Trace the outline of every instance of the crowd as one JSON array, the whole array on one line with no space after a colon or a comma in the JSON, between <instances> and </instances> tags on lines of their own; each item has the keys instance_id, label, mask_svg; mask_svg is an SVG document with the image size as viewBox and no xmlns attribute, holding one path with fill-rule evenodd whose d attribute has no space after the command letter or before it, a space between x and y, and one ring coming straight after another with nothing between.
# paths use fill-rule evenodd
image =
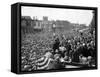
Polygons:
<instances>
[{"instance_id":1,"label":"crowd","mask_svg":"<svg viewBox=\"0 0 100 77\"><path fill-rule=\"evenodd\" d=\"M61 58L64 58L64 60L72 62L84 64L95 65L96 53L95 43L95 39L94 34L88 33L88 35L86 36L82 33L80 33L79 36L72 37L70 38L65 38L63 35L61 41L58 39L60 38L56 38L55 43L53 45L53 54L60 54Z\"/></svg>"},{"instance_id":2,"label":"crowd","mask_svg":"<svg viewBox=\"0 0 100 77\"><path fill-rule=\"evenodd\" d=\"M92 35L90 32L85 33L83 32L78 32L78 34L76 33L77 34L73 36L73 35L69 37L68 35L67 38L65 34L51 36L48 34L47 33L48 37L44 37L42 34L42 36L38 35L24 35L22 38L21 56L22 60L21 59L22 66L21 64L22 70L26 71L27 70L29 71L41 69L59 69L59 67L61 68L65 68L65 64L64 66L63 62L71 63L84 64L85 64L89 67L91 67L95 66L96 57L96 53L95 38L95 30ZM74 32L73 34L75 34Z\"/></svg>"}]
</instances>

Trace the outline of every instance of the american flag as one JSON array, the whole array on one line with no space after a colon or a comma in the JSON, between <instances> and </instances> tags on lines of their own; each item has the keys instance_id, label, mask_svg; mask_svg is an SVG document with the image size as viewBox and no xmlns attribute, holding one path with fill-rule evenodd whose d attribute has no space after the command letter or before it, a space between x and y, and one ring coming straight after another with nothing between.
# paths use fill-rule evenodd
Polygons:
<instances>
[{"instance_id":1,"label":"american flag","mask_svg":"<svg viewBox=\"0 0 100 77\"><path fill-rule=\"evenodd\" d=\"M37 70L42 70L43 69L44 70L49 69L50 63L54 60L51 58L52 54L48 52L44 55L44 56L38 59L36 63Z\"/></svg>"}]
</instances>

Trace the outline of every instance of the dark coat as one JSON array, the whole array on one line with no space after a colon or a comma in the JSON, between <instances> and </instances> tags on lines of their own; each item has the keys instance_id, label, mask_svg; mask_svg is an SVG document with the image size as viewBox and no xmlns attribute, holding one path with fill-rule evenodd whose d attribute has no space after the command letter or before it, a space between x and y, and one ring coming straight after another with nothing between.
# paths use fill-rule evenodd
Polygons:
<instances>
[{"instance_id":1,"label":"dark coat","mask_svg":"<svg viewBox=\"0 0 100 77\"><path fill-rule=\"evenodd\" d=\"M59 45L60 43L59 39L56 39L53 45L53 51L55 52L56 49L59 49Z\"/></svg>"}]
</instances>

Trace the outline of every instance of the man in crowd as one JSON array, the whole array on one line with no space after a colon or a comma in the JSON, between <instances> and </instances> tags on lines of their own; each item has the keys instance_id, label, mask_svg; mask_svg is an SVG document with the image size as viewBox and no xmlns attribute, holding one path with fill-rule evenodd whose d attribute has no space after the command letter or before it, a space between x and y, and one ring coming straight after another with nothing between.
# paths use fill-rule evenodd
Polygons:
<instances>
[{"instance_id":1,"label":"man in crowd","mask_svg":"<svg viewBox=\"0 0 100 77\"><path fill-rule=\"evenodd\" d=\"M60 43L59 38L56 38L53 45L53 54L57 53L56 52L56 50L59 50L59 47Z\"/></svg>"}]
</instances>

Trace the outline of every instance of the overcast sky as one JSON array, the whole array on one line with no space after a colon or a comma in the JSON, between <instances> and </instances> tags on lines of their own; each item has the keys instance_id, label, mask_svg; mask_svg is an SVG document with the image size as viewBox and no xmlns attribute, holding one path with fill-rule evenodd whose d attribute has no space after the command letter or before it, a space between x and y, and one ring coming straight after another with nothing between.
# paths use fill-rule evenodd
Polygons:
<instances>
[{"instance_id":1,"label":"overcast sky","mask_svg":"<svg viewBox=\"0 0 100 77\"><path fill-rule=\"evenodd\" d=\"M22 9L21 11L23 12L21 12L22 16L31 16L32 19L34 17L32 16L37 16L38 19L42 19L44 15L45 16L48 16L48 19L51 20L67 20L71 22L72 23L86 24L88 26L89 25L91 21L93 16L92 11L93 10L85 10L71 9L66 9L52 8L38 7L23 6L22 6L21 10Z\"/></svg>"}]
</instances>

